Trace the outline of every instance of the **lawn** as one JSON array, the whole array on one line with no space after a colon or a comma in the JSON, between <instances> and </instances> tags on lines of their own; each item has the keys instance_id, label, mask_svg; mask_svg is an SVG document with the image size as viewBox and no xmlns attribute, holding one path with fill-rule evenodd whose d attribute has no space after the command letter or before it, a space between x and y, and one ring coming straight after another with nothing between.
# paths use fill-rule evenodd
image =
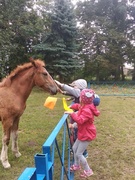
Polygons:
<instances>
[{"instance_id":1,"label":"lawn","mask_svg":"<svg viewBox=\"0 0 135 180\"><path fill-rule=\"evenodd\" d=\"M135 180L135 169L134 171L135 163L135 129L135 98L133 97L101 96L101 103L98 108L102 114L94 120L97 128L97 139L89 146L88 150L89 154L88 161L94 173L94 175L88 179L95 180ZM34 89L29 97L27 101L27 107L24 113L21 118L19 128L19 148L22 155L20 158L15 158L11 151L11 143L9 146L9 161L12 167L9 169L4 169L0 164L0 179L3 180L17 180L17 179L26 167L34 167L34 155L37 153L42 153L42 145L55 127L58 122L62 116L64 111L62 105L62 95L58 94L55 96L59 98L58 99L56 106L53 111L48 109L43 106L45 99L50 95L39 90ZM80 180L79 175L79 171L75 175L75 180ZM2 128L1 126L0 136L2 136Z\"/></svg>"}]
</instances>

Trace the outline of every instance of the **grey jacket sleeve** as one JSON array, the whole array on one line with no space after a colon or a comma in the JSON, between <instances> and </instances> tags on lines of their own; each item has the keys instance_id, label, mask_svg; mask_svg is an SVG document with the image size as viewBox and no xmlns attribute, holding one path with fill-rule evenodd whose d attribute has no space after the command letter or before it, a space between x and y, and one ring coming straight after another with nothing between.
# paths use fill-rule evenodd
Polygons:
<instances>
[{"instance_id":1,"label":"grey jacket sleeve","mask_svg":"<svg viewBox=\"0 0 135 180\"><path fill-rule=\"evenodd\" d=\"M80 91L81 93L80 89L76 88L74 88L65 84L63 84L62 87L62 89L72 96L76 97L76 98L80 97Z\"/></svg>"}]
</instances>

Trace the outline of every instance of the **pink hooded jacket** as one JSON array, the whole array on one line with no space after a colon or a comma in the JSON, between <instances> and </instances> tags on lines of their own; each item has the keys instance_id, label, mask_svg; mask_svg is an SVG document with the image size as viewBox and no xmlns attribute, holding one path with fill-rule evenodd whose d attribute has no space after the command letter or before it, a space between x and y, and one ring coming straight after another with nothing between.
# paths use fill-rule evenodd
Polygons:
<instances>
[{"instance_id":1,"label":"pink hooded jacket","mask_svg":"<svg viewBox=\"0 0 135 180\"><path fill-rule=\"evenodd\" d=\"M77 135L78 139L82 141L87 141L85 140L89 141L94 140L96 137L96 128L94 124L94 116L99 116L100 112L100 111L96 109L96 108L93 104L92 102L92 104L88 104L81 106L80 104L76 103L71 106L72 109L77 110L78 110L78 111L71 114L70 115L72 119L76 122L78 126L78 130Z\"/></svg>"}]
</instances>

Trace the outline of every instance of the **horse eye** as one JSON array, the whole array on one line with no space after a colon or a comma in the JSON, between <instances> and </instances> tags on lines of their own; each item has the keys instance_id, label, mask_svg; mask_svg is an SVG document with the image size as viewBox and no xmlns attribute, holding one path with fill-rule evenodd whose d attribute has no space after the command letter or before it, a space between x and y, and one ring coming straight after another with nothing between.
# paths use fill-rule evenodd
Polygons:
<instances>
[{"instance_id":1,"label":"horse eye","mask_svg":"<svg viewBox=\"0 0 135 180\"><path fill-rule=\"evenodd\" d=\"M47 76L47 73L45 72L42 74L45 76Z\"/></svg>"}]
</instances>

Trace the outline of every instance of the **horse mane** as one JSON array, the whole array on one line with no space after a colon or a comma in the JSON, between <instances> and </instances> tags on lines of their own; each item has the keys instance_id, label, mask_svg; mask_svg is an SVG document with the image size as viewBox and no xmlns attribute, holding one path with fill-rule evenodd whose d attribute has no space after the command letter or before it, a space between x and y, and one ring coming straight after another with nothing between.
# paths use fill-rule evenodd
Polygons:
<instances>
[{"instance_id":1,"label":"horse mane","mask_svg":"<svg viewBox=\"0 0 135 180\"><path fill-rule=\"evenodd\" d=\"M12 79L18 74L23 71L32 67L33 67L33 65L37 68L42 67L40 66L44 67L43 66L45 67L45 63L41 60L39 59L35 59L37 60L29 60L32 62L24 63L23 65L19 65L12 71L11 72L9 75L0 82L0 87L9 86L10 86L11 82Z\"/></svg>"}]
</instances>

